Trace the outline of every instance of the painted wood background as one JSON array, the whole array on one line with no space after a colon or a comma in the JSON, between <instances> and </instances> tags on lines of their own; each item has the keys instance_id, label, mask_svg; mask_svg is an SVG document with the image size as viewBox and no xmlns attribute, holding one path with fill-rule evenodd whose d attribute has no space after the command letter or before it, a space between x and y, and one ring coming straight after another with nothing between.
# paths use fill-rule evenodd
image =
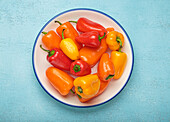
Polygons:
<instances>
[{"instance_id":1,"label":"painted wood background","mask_svg":"<svg viewBox=\"0 0 170 122\"><path fill-rule=\"evenodd\" d=\"M0 0L0 79L0 121L4 122L5 121L77 121L81 122L88 121L149 121L170 121L170 71L170 0L104 0L88 0L84 1L78 0L16 0ZM131 39L134 48L134 52L135 59L133 73L127 85L121 93L116 98L105 104L97 107L84 109L74 108L61 104L50 97L40 86L34 74L32 66L32 50L35 39L42 26L50 19L57 14L66 10L74 8L93 8L105 12L114 18L124 27Z\"/></svg>"}]
</instances>

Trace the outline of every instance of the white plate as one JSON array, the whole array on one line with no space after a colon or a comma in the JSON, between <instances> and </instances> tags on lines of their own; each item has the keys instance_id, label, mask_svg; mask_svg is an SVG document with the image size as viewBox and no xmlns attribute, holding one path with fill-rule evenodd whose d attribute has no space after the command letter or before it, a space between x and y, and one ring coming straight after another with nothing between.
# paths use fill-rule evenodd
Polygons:
<instances>
[{"instance_id":1,"label":"white plate","mask_svg":"<svg viewBox=\"0 0 170 122\"><path fill-rule=\"evenodd\" d=\"M35 41L33 49L32 59L33 67L36 77L40 84L47 93L56 100L64 104L75 107L90 107L100 105L109 101L115 97L124 88L130 77L132 72L133 66L134 57L133 52L133 48L130 40L127 34L121 25L114 19L110 16L102 12L96 10L79 8L80 9L74 9L63 12L57 15L48 21L43 27L40 31ZM123 34L125 39L124 47L121 50L127 54L127 64L125 68L124 72L120 79L111 81L107 89L99 96L86 103L81 103L76 96L70 93L65 97L61 96L54 88L49 82L45 74L46 69L51 66L46 59L47 53L41 50L39 46L42 42L42 38L43 34L40 33L43 31L47 31L52 30L56 31L56 28L60 25L53 22L57 20L63 23L70 20L77 20L81 17L85 17L91 20L99 23L105 27L114 27L115 30ZM92 73L95 73L97 65L92 69ZM110 51L107 52L110 53Z\"/></svg>"}]
</instances>

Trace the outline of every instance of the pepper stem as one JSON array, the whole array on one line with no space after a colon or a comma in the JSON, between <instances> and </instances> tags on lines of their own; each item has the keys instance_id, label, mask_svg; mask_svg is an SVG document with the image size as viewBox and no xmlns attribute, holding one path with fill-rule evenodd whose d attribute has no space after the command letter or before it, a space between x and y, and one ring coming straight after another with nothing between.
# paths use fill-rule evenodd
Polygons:
<instances>
[{"instance_id":1,"label":"pepper stem","mask_svg":"<svg viewBox=\"0 0 170 122\"><path fill-rule=\"evenodd\" d=\"M64 30L66 29L63 29L62 32L62 39L64 39Z\"/></svg>"},{"instance_id":2,"label":"pepper stem","mask_svg":"<svg viewBox=\"0 0 170 122\"><path fill-rule=\"evenodd\" d=\"M112 78L113 76L114 78L114 75L110 75L105 79L107 80Z\"/></svg>"},{"instance_id":3,"label":"pepper stem","mask_svg":"<svg viewBox=\"0 0 170 122\"><path fill-rule=\"evenodd\" d=\"M78 91L81 93L83 93L83 89L79 86L78 87Z\"/></svg>"},{"instance_id":4,"label":"pepper stem","mask_svg":"<svg viewBox=\"0 0 170 122\"><path fill-rule=\"evenodd\" d=\"M120 47L118 51L119 52L121 52L122 47Z\"/></svg>"},{"instance_id":5,"label":"pepper stem","mask_svg":"<svg viewBox=\"0 0 170 122\"><path fill-rule=\"evenodd\" d=\"M119 43L120 43L119 53L120 52L121 52L122 45L122 41L121 41L120 37L116 37L116 41Z\"/></svg>"},{"instance_id":6,"label":"pepper stem","mask_svg":"<svg viewBox=\"0 0 170 122\"><path fill-rule=\"evenodd\" d=\"M74 72L76 72L76 73L80 71L81 71L80 65L75 65L73 68Z\"/></svg>"},{"instance_id":7,"label":"pepper stem","mask_svg":"<svg viewBox=\"0 0 170 122\"><path fill-rule=\"evenodd\" d=\"M81 99L82 98L78 93L77 96Z\"/></svg>"},{"instance_id":8,"label":"pepper stem","mask_svg":"<svg viewBox=\"0 0 170 122\"><path fill-rule=\"evenodd\" d=\"M59 23L61 25L63 24L59 21L55 21L55 23Z\"/></svg>"},{"instance_id":9,"label":"pepper stem","mask_svg":"<svg viewBox=\"0 0 170 122\"><path fill-rule=\"evenodd\" d=\"M70 90L74 95L75 93L71 88Z\"/></svg>"},{"instance_id":10,"label":"pepper stem","mask_svg":"<svg viewBox=\"0 0 170 122\"><path fill-rule=\"evenodd\" d=\"M70 21L68 22L77 23L77 21L76 21Z\"/></svg>"},{"instance_id":11,"label":"pepper stem","mask_svg":"<svg viewBox=\"0 0 170 122\"><path fill-rule=\"evenodd\" d=\"M54 55L55 51L56 50L50 50L52 51L44 49L41 44L40 47L40 48L45 51L48 52L48 56L50 57Z\"/></svg>"},{"instance_id":12,"label":"pepper stem","mask_svg":"<svg viewBox=\"0 0 170 122\"><path fill-rule=\"evenodd\" d=\"M101 41L101 39L103 39L105 37L106 33L104 33L104 34L101 38L99 34L98 40Z\"/></svg>"},{"instance_id":13,"label":"pepper stem","mask_svg":"<svg viewBox=\"0 0 170 122\"><path fill-rule=\"evenodd\" d=\"M42 45L40 45L40 48L45 51L49 53L50 53L50 50L47 50L42 47Z\"/></svg>"},{"instance_id":14,"label":"pepper stem","mask_svg":"<svg viewBox=\"0 0 170 122\"><path fill-rule=\"evenodd\" d=\"M44 32L44 31L41 33L46 34L49 32Z\"/></svg>"}]
</instances>

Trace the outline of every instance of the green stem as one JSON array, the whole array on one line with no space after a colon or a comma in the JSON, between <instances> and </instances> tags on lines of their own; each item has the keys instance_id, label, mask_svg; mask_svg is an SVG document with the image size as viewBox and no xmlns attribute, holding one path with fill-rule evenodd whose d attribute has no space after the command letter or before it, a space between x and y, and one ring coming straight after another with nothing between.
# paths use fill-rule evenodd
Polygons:
<instances>
[{"instance_id":1,"label":"green stem","mask_svg":"<svg viewBox=\"0 0 170 122\"><path fill-rule=\"evenodd\" d=\"M77 23L77 21L76 21L70 21L68 22Z\"/></svg>"},{"instance_id":2,"label":"green stem","mask_svg":"<svg viewBox=\"0 0 170 122\"><path fill-rule=\"evenodd\" d=\"M80 65L75 65L73 68L74 72L76 72L76 73L80 71L81 71Z\"/></svg>"},{"instance_id":3,"label":"green stem","mask_svg":"<svg viewBox=\"0 0 170 122\"><path fill-rule=\"evenodd\" d=\"M54 55L55 51L54 50L50 51L50 52L48 56L50 57Z\"/></svg>"},{"instance_id":4,"label":"green stem","mask_svg":"<svg viewBox=\"0 0 170 122\"><path fill-rule=\"evenodd\" d=\"M70 90L74 95L75 93L71 88Z\"/></svg>"},{"instance_id":5,"label":"green stem","mask_svg":"<svg viewBox=\"0 0 170 122\"><path fill-rule=\"evenodd\" d=\"M101 39L103 39L105 37L106 33L104 33L104 34L101 38L99 34L98 40L101 41Z\"/></svg>"},{"instance_id":6,"label":"green stem","mask_svg":"<svg viewBox=\"0 0 170 122\"><path fill-rule=\"evenodd\" d=\"M77 96L81 99L82 98L78 93Z\"/></svg>"},{"instance_id":7,"label":"green stem","mask_svg":"<svg viewBox=\"0 0 170 122\"><path fill-rule=\"evenodd\" d=\"M119 52L121 52L122 47L120 47L118 51Z\"/></svg>"},{"instance_id":8,"label":"green stem","mask_svg":"<svg viewBox=\"0 0 170 122\"><path fill-rule=\"evenodd\" d=\"M49 32L42 32L43 34L47 34Z\"/></svg>"},{"instance_id":9,"label":"green stem","mask_svg":"<svg viewBox=\"0 0 170 122\"><path fill-rule=\"evenodd\" d=\"M109 75L106 79L106 80L110 79L114 77L114 75Z\"/></svg>"},{"instance_id":10,"label":"green stem","mask_svg":"<svg viewBox=\"0 0 170 122\"><path fill-rule=\"evenodd\" d=\"M42 47L42 45L40 45L40 48L45 51L49 53L50 53L50 50L47 50Z\"/></svg>"},{"instance_id":11,"label":"green stem","mask_svg":"<svg viewBox=\"0 0 170 122\"><path fill-rule=\"evenodd\" d=\"M122 45L122 41L121 41L120 37L116 37L116 41L119 43L120 43L119 53L120 52L121 52Z\"/></svg>"},{"instance_id":12,"label":"green stem","mask_svg":"<svg viewBox=\"0 0 170 122\"><path fill-rule=\"evenodd\" d=\"M48 56L50 57L54 55L55 51L56 50L50 50L52 51L44 49L41 44L40 47L40 48L45 51L48 52Z\"/></svg>"},{"instance_id":13,"label":"green stem","mask_svg":"<svg viewBox=\"0 0 170 122\"><path fill-rule=\"evenodd\" d=\"M64 30L66 29L63 29L62 34L62 39L64 39Z\"/></svg>"},{"instance_id":14,"label":"green stem","mask_svg":"<svg viewBox=\"0 0 170 122\"><path fill-rule=\"evenodd\" d=\"M78 87L78 91L81 93L83 93L83 89L79 86Z\"/></svg>"},{"instance_id":15,"label":"green stem","mask_svg":"<svg viewBox=\"0 0 170 122\"><path fill-rule=\"evenodd\" d=\"M59 23L61 25L63 24L59 21L55 21L55 23Z\"/></svg>"}]
</instances>

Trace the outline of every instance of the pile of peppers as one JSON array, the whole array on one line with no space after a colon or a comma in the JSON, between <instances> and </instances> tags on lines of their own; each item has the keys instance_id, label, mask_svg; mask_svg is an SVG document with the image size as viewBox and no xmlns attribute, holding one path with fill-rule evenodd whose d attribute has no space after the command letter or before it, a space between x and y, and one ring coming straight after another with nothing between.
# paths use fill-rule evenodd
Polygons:
<instances>
[{"instance_id":1,"label":"pile of peppers","mask_svg":"<svg viewBox=\"0 0 170 122\"><path fill-rule=\"evenodd\" d=\"M52 85L61 95L66 96L71 92L78 96L79 101L84 103L96 97L104 92L110 82L115 82L111 79L119 79L122 75L124 71L127 61L127 57L126 53L122 52L121 50L124 45L124 38L122 34L116 31L115 31L113 27L105 28L100 24L83 17L82 17L75 21L69 21L62 23L59 21L55 21L57 27L56 32L52 30L46 32L42 31L42 45L40 47L43 51L47 52L47 61L52 65L46 71L46 76L48 80ZM97 69L97 73L91 75L91 68L97 64L98 65ZM107 50L112 50L111 54L106 53ZM71 24L76 24L76 29L75 27ZM73 78L72 76L73 75L77 78Z\"/></svg>"}]
</instances>

